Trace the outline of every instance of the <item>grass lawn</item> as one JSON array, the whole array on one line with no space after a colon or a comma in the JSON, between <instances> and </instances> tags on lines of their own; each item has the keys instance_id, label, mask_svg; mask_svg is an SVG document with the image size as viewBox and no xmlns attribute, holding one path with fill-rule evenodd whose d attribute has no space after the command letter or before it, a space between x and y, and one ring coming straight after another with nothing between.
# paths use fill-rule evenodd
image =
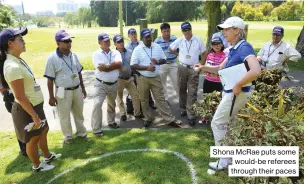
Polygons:
<instances>
[{"instance_id":1,"label":"grass lawn","mask_svg":"<svg viewBox=\"0 0 305 184\"><path fill-rule=\"evenodd\" d=\"M35 29L30 29L28 34L24 38L26 42L27 52L21 56L27 61L34 72L37 78L42 78L45 68L45 63L49 54L55 50L56 46L54 39L54 35L59 28L37 28ZM115 34L119 33L119 28L115 27L95 27L93 28L70 28L66 30L76 37L73 41L73 52L77 53L78 56L85 69L94 69L91 59L92 53L99 48L97 41L97 35L102 32L108 33L111 37ZM283 25L285 29L285 34L284 41L291 43L294 47L295 45L299 34L304 24L302 21L296 21L290 22L285 21L281 22L247 22L249 29L248 41L252 44L255 50L259 50L265 42L271 41L271 36L272 28L277 25ZM192 22L193 30L194 35L200 36L205 43L207 42L206 38L207 30L207 21L202 21L200 22ZM181 22L173 22L171 24L172 34L178 36L182 36L180 29ZM159 24L149 24L148 27L158 29L160 35ZM303 63L295 65L293 68L303 70ZM124 35L127 39L127 31L131 26L123 28L124 30ZM132 26L137 29L139 32L139 26Z\"/></svg>"},{"instance_id":2,"label":"grass lawn","mask_svg":"<svg viewBox=\"0 0 305 184\"><path fill-rule=\"evenodd\" d=\"M82 163L88 159L97 157L108 153L122 150L152 148L157 149L165 149L181 153L183 155L192 162L197 174L198 184L237 184L237 179L227 177L226 173L221 172L214 176L207 175L208 163L210 161L209 154L209 146L213 145L213 141L211 132L207 130L165 130L159 131L134 129L132 130L114 130L105 132L105 136L101 138L97 138L93 136L88 140L76 139L73 145L63 145L61 132L57 131L48 133L49 146L50 150L58 153L62 153L63 157L59 160L52 162L56 167L53 171L35 173L31 173L31 164L28 159L18 154L19 150L14 132L1 132L0 155L0 173L1 183L46 183L56 175L78 164ZM52 183L86 183L133 184L191 184L192 182L189 168L186 163L171 153L147 152L135 152L133 153L125 153L114 155L94 161L77 168L53 181Z\"/></svg>"}]
</instances>

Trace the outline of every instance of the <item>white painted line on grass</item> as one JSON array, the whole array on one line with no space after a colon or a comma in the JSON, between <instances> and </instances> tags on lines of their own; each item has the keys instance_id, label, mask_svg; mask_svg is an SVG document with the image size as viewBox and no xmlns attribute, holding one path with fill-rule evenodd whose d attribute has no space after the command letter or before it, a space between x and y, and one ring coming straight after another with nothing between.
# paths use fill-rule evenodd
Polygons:
<instances>
[{"instance_id":1,"label":"white painted line on grass","mask_svg":"<svg viewBox=\"0 0 305 184\"><path fill-rule=\"evenodd\" d=\"M75 169L76 168L83 166L91 162L114 155L123 153L138 152L155 152L168 153L172 153L185 162L188 166L189 167L192 180L192 184L197 184L197 179L196 172L194 166L190 161L188 158L187 158L182 154L178 152L168 150L164 149L151 149L148 148L144 149L139 149L125 150L108 153L102 155L94 158L89 159L64 171L56 175L50 180L45 184L49 184L52 182L63 175Z\"/></svg>"}]
</instances>

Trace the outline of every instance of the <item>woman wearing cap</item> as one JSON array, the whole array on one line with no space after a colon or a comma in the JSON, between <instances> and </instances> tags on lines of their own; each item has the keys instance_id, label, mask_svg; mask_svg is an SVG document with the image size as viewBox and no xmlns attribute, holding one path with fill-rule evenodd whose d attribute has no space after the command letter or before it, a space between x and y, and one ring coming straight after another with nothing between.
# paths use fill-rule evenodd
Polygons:
<instances>
[{"instance_id":1,"label":"woman wearing cap","mask_svg":"<svg viewBox=\"0 0 305 184\"><path fill-rule=\"evenodd\" d=\"M12 115L16 133L19 140L26 143L26 151L28 156L32 162L33 166L32 168L34 172L43 171L47 171L52 169L56 166L46 164L51 162L55 158L59 158L61 154L50 153L48 148L47 141L48 126L46 122L42 122L42 120L46 119L43 109L43 95L39 86L36 82L33 74L31 70L24 60L20 58L21 53L25 51L25 43L22 36L27 34L27 29L17 30L9 28L10 29L4 29L0 34L0 47L1 51L0 60L0 69L4 71L1 80L4 87L12 89L15 99L12 109ZM39 161L38 148L39 145L44 157L43 163ZM35 122L32 128L29 126L31 122Z\"/></svg>"},{"instance_id":2,"label":"woman wearing cap","mask_svg":"<svg viewBox=\"0 0 305 184\"><path fill-rule=\"evenodd\" d=\"M259 63L255 57L255 53L253 47L249 43L244 40L245 34L245 30L244 32L245 25L242 19L238 17L230 17L222 24L218 25L218 29L223 30L224 35L226 39L232 46L228 56L223 63L219 66L207 66L197 65L202 70L208 72L217 74L219 69L227 68L235 65L240 64L246 61L248 64L250 69L242 79L237 83L235 85L232 90L224 90L222 94L222 99L214 115L211 125L213 131L215 143L216 146L221 146L222 144L220 142L225 136L229 127L229 123L232 117L236 116L238 111L244 106L250 94L251 86L242 87L254 80L260 75L261 71ZM215 170L222 170L227 168L231 161L231 159L225 158L221 158L217 161L208 163L210 167ZM232 116L230 116L230 112L233 101L234 94L236 95L236 99L233 107Z\"/></svg>"},{"instance_id":3,"label":"woman wearing cap","mask_svg":"<svg viewBox=\"0 0 305 184\"><path fill-rule=\"evenodd\" d=\"M210 52L207 57L206 64L208 66L218 66L223 62L226 57L225 53L223 52L224 48L224 46L220 37L214 37L211 41L212 48ZM203 93L211 93L214 91L222 91L222 84L221 84L219 76L216 74L211 73L207 73L203 84Z\"/></svg>"}]
</instances>

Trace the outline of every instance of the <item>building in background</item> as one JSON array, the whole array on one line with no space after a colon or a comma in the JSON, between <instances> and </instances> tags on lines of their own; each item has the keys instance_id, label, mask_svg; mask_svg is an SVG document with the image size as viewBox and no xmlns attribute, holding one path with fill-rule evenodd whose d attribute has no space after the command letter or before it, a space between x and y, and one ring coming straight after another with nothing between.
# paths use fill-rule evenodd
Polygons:
<instances>
[{"instance_id":1,"label":"building in background","mask_svg":"<svg viewBox=\"0 0 305 184\"><path fill-rule=\"evenodd\" d=\"M40 11L36 12L36 15L39 16L47 17L54 16L54 13L50 10L46 10L48 11Z\"/></svg>"},{"instance_id":2,"label":"building in background","mask_svg":"<svg viewBox=\"0 0 305 184\"><path fill-rule=\"evenodd\" d=\"M59 13L76 12L77 12L78 9L84 7L88 8L90 6L89 3L83 2L79 3L71 2L66 1L68 2L64 2L58 3L56 4L57 10L57 14Z\"/></svg>"}]
</instances>

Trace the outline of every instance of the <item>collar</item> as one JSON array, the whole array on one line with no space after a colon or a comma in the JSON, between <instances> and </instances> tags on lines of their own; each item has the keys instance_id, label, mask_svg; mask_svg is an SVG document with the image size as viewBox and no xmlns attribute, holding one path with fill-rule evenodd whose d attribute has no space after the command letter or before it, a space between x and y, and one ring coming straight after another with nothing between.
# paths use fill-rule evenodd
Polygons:
<instances>
[{"instance_id":1,"label":"collar","mask_svg":"<svg viewBox=\"0 0 305 184\"><path fill-rule=\"evenodd\" d=\"M106 52L101 48L100 48L102 53L110 54L111 53L111 49L110 48L108 53Z\"/></svg>"},{"instance_id":2,"label":"collar","mask_svg":"<svg viewBox=\"0 0 305 184\"><path fill-rule=\"evenodd\" d=\"M125 48L124 47L123 52L127 52L127 49ZM116 50L118 50L117 47ZM121 53L121 52L120 51L120 53Z\"/></svg>"},{"instance_id":3,"label":"collar","mask_svg":"<svg viewBox=\"0 0 305 184\"><path fill-rule=\"evenodd\" d=\"M164 38L162 37L164 36L160 36L161 40L165 42ZM169 41L172 37L172 35L170 35L170 37L168 41L166 42L170 42Z\"/></svg>"},{"instance_id":4,"label":"collar","mask_svg":"<svg viewBox=\"0 0 305 184\"><path fill-rule=\"evenodd\" d=\"M274 45L272 41L270 45L271 47L271 45L278 46L283 42L282 40L276 45Z\"/></svg>"},{"instance_id":5,"label":"collar","mask_svg":"<svg viewBox=\"0 0 305 184\"><path fill-rule=\"evenodd\" d=\"M245 42L245 40L241 39L243 40L240 40L233 48L235 51L241 44L241 43Z\"/></svg>"},{"instance_id":6,"label":"collar","mask_svg":"<svg viewBox=\"0 0 305 184\"><path fill-rule=\"evenodd\" d=\"M187 40L185 37L184 35L183 38L185 41L191 41L195 39L193 34L191 38L189 39L191 40Z\"/></svg>"},{"instance_id":7,"label":"collar","mask_svg":"<svg viewBox=\"0 0 305 184\"><path fill-rule=\"evenodd\" d=\"M131 43L133 45L139 45L139 40L136 41L138 42L133 43L131 40Z\"/></svg>"},{"instance_id":8,"label":"collar","mask_svg":"<svg viewBox=\"0 0 305 184\"><path fill-rule=\"evenodd\" d=\"M15 61L19 61L20 60L16 57L10 54L7 54L7 59L10 59Z\"/></svg>"},{"instance_id":9,"label":"collar","mask_svg":"<svg viewBox=\"0 0 305 184\"><path fill-rule=\"evenodd\" d=\"M61 58L65 55L64 54L60 52L59 48L57 46L56 52L57 56ZM71 52L70 52L68 56L70 56Z\"/></svg>"},{"instance_id":10,"label":"collar","mask_svg":"<svg viewBox=\"0 0 305 184\"><path fill-rule=\"evenodd\" d=\"M151 47L149 48L143 43L145 42L142 42L141 46L144 48L152 49L153 47L154 42L151 43Z\"/></svg>"}]
</instances>

